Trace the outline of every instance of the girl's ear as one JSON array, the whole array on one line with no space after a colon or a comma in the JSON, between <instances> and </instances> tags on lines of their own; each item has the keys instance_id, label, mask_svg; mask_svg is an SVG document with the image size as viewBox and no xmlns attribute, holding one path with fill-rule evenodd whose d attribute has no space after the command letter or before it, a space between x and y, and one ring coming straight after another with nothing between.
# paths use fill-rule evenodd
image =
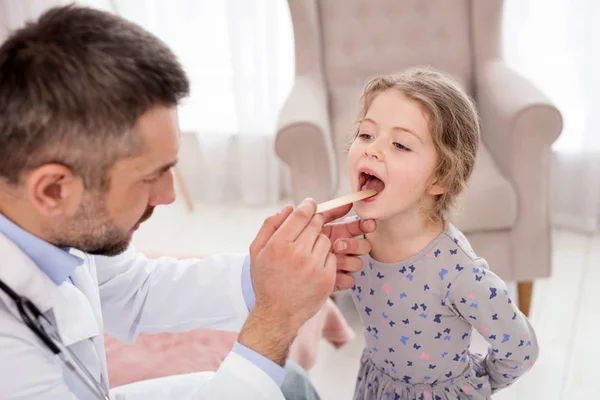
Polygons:
<instances>
[{"instance_id":1,"label":"girl's ear","mask_svg":"<svg viewBox=\"0 0 600 400\"><path fill-rule=\"evenodd\" d=\"M427 191L428 194L436 196L439 195L444 194L447 190L447 186L446 182L442 181L437 177L433 177L430 184L429 185Z\"/></svg>"}]
</instances>

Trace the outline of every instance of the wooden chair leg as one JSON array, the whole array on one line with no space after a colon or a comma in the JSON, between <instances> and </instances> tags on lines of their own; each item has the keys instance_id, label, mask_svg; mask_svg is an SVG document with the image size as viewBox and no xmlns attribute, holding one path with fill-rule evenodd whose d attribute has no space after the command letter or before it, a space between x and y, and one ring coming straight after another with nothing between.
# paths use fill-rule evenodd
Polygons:
<instances>
[{"instance_id":1,"label":"wooden chair leg","mask_svg":"<svg viewBox=\"0 0 600 400\"><path fill-rule=\"evenodd\" d=\"M193 212L193 202L192 202L190 193L184 180L180 170L177 165L173 167L174 174L178 184L180 188L188 209L191 212Z\"/></svg>"},{"instance_id":2,"label":"wooden chair leg","mask_svg":"<svg viewBox=\"0 0 600 400\"><path fill-rule=\"evenodd\" d=\"M518 288L518 302L519 308L525 316L529 316L533 289L533 281L525 281L521 282L518 282L517 286Z\"/></svg>"}]
</instances>

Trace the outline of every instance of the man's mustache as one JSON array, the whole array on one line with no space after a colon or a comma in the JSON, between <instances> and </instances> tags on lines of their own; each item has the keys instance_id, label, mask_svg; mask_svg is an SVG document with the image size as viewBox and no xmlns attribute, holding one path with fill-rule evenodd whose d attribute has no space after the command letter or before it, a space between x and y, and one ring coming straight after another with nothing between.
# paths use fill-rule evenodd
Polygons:
<instances>
[{"instance_id":1,"label":"man's mustache","mask_svg":"<svg viewBox=\"0 0 600 400\"><path fill-rule=\"evenodd\" d=\"M139 223L141 223L145 221L150 218L153 213L154 209L154 207L151 207L146 210L142 216L139 221Z\"/></svg>"}]
</instances>

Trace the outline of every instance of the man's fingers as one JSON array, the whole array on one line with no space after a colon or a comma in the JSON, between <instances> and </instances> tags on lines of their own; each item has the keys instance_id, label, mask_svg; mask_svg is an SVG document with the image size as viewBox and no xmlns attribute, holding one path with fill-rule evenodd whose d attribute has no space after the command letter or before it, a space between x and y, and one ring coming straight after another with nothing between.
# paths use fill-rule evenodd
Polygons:
<instances>
[{"instance_id":1,"label":"man's fingers","mask_svg":"<svg viewBox=\"0 0 600 400\"><path fill-rule=\"evenodd\" d=\"M336 258L332 253L328 252L327 253L327 254L325 262L325 271L324 271L326 275L331 277L331 286L330 290L334 292L337 281L336 262Z\"/></svg>"},{"instance_id":2,"label":"man's fingers","mask_svg":"<svg viewBox=\"0 0 600 400\"><path fill-rule=\"evenodd\" d=\"M336 220L346 215L352 208L352 204L347 204L328 211L322 213L322 214L325 218L325 223L328 223Z\"/></svg>"},{"instance_id":3,"label":"man's fingers","mask_svg":"<svg viewBox=\"0 0 600 400\"><path fill-rule=\"evenodd\" d=\"M293 211L293 207L290 205L286 205L280 212L267 218L260 229L250 247L250 252L255 253L261 250L266 244L278 229Z\"/></svg>"},{"instance_id":4,"label":"man's fingers","mask_svg":"<svg viewBox=\"0 0 600 400\"><path fill-rule=\"evenodd\" d=\"M341 272L338 271L336 277L335 290L338 291L346 290L352 287L355 283L355 278L347 273Z\"/></svg>"},{"instance_id":5,"label":"man's fingers","mask_svg":"<svg viewBox=\"0 0 600 400\"><path fill-rule=\"evenodd\" d=\"M359 272L363 267L363 262L361 258L354 256L347 256L339 255L336 257L337 261L337 268L338 272L352 272L350 273Z\"/></svg>"},{"instance_id":6,"label":"man's fingers","mask_svg":"<svg viewBox=\"0 0 600 400\"><path fill-rule=\"evenodd\" d=\"M368 219L364 220L360 220L360 224L359 228L360 232L367 234L367 233L371 233L375 231L377 226L376 221L371 219Z\"/></svg>"},{"instance_id":7,"label":"man's fingers","mask_svg":"<svg viewBox=\"0 0 600 400\"><path fill-rule=\"evenodd\" d=\"M312 253L316 260L319 264L325 266L327 259L330 255L335 258L335 256L329 252L330 246L330 242L328 238L324 235L317 232L318 236L312 249Z\"/></svg>"},{"instance_id":8,"label":"man's fingers","mask_svg":"<svg viewBox=\"0 0 600 400\"><path fill-rule=\"evenodd\" d=\"M328 231L324 232L331 238L335 240L339 238L349 238L358 236L375 231L376 227L376 222L373 220L363 220L358 219L348 222L334 224L328 225Z\"/></svg>"},{"instance_id":9,"label":"man's fingers","mask_svg":"<svg viewBox=\"0 0 600 400\"><path fill-rule=\"evenodd\" d=\"M315 214L316 210L316 202L311 199L305 199L291 214L283 223L279 229L273 234L273 238L281 239L292 242L296 240L300 236ZM322 226L319 231L322 229Z\"/></svg>"},{"instance_id":10,"label":"man's fingers","mask_svg":"<svg viewBox=\"0 0 600 400\"><path fill-rule=\"evenodd\" d=\"M323 226L323 216L316 213L305 228L296 241L296 244L303 248L308 253L312 252L315 245L318 236L321 235L321 231ZM329 245L330 245L329 239L323 235Z\"/></svg>"},{"instance_id":11,"label":"man's fingers","mask_svg":"<svg viewBox=\"0 0 600 400\"><path fill-rule=\"evenodd\" d=\"M365 255L370 253L371 249L371 244L367 239L363 238L352 238L350 239L340 239L336 240L333 244L333 252L336 254L359 255Z\"/></svg>"}]
</instances>

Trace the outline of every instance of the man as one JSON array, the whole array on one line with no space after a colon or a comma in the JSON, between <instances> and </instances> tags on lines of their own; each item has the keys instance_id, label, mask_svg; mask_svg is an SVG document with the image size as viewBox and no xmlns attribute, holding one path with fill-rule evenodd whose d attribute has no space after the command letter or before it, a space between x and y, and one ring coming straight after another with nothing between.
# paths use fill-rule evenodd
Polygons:
<instances>
[{"instance_id":1,"label":"man","mask_svg":"<svg viewBox=\"0 0 600 400\"><path fill-rule=\"evenodd\" d=\"M367 240L353 238L376 229L373 221L356 221L343 225L324 225L348 212L350 206L319 216L314 201L307 200L294 209L290 205L267 219L251 245L249 255L221 255L202 260L147 259L130 247L131 236L156 206L175 201L171 168L177 161L179 142L177 104L189 91L189 81L171 51L155 37L119 17L95 10L70 6L49 10L36 21L13 33L0 48L0 284L0 389L3 399L75 399L104 398L108 385L102 332L106 332L126 342L134 341L138 333L175 332L203 328L240 330L238 343L210 379L198 379L197 384L175 398L202 399L281 399L286 353L300 326L317 312L333 289L348 289L354 281L350 274L362 268L359 256L370 251ZM47 320L40 320L18 296L26 296ZM66 363L52 354L57 345ZM45 334L55 332L49 342Z\"/></svg>"}]
</instances>

